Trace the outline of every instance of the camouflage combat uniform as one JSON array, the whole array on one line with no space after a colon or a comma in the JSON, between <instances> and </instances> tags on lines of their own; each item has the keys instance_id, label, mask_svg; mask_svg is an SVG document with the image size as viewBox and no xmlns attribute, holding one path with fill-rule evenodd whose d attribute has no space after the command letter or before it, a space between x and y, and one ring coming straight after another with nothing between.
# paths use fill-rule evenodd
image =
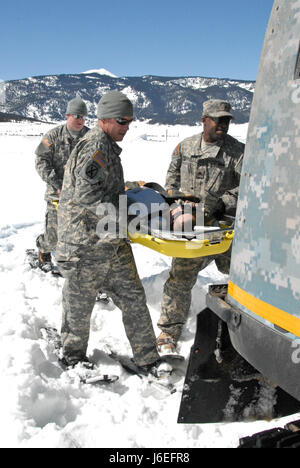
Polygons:
<instances>
[{"instance_id":1,"label":"camouflage combat uniform","mask_svg":"<svg viewBox=\"0 0 300 468\"><path fill-rule=\"evenodd\" d=\"M207 145L203 144L203 133L188 138L178 145L173 153L171 163L167 174L166 189L171 193L180 190L185 193L200 198L204 204L206 225L215 221L215 213L219 211L221 207L226 209L226 213L235 214L244 147L245 145L227 134L223 142ZM196 282L198 273L207 266L214 259L220 271L228 274L230 265L230 251L217 257L212 256L189 259L173 258L169 279L165 282L162 304L162 310L158 325L162 331L173 337L176 343L180 335L183 325L186 321L191 303L191 291Z\"/></svg>"},{"instance_id":2,"label":"camouflage combat uniform","mask_svg":"<svg viewBox=\"0 0 300 468\"><path fill-rule=\"evenodd\" d=\"M58 214L58 231L57 258L59 267L65 279L63 291L63 309L62 336L64 357L70 362L79 360L85 356L88 344L91 315L99 289L107 293L123 313L123 321L136 363L141 366L153 363L159 359L156 346L156 341L150 314L147 307L145 293L138 275L130 244L127 239L116 238L112 239L101 239L95 231L100 217L95 213L100 203L111 203L118 208L119 196L125 190L122 165L120 158L121 148L97 125L78 144L67 163Z\"/></svg>"},{"instance_id":3,"label":"camouflage combat uniform","mask_svg":"<svg viewBox=\"0 0 300 468\"><path fill-rule=\"evenodd\" d=\"M44 253L48 253L55 250L57 241L57 209L51 202L51 197L57 197L57 190L61 189L64 175L64 168L71 153L77 143L89 130L87 127L83 127L76 138L71 135L65 124L57 127L49 131L43 138L36 150L36 169L42 179L47 185L45 197L47 204L45 222L45 232L38 237L36 242L40 251Z\"/></svg>"}]
</instances>

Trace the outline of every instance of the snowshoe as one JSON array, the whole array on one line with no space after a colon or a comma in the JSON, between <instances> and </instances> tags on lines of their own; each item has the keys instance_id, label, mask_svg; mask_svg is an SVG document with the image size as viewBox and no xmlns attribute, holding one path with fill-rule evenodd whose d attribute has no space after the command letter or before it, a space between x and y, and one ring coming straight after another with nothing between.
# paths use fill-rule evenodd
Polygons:
<instances>
[{"instance_id":1,"label":"snowshoe","mask_svg":"<svg viewBox=\"0 0 300 468\"><path fill-rule=\"evenodd\" d=\"M45 273L47 273L51 272L53 275L58 276L62 276L58 269L57 265L53 264L52 259L52 257L50 253L44 254L33 249L27 249L26 251L26 255L27 261L31 268L34 269L39 269Z\"/></svg>"},{"instance_id":2,"label":"snowshoe","mask_svg":"<svg viewBox=\"0 0 300 468\"><path fill-rule=\"evenodd\" d=\"M151 375L158 379L163 379L171 375L173 370L171 365L161 360L159 360L155 362L148 365L139 367L141 373L147 376Z\"/></svg>"},{"instance_id":3,"label":"snowshoe","mask_svg":"<svg viewBox=\"0 0 300 468\"><path fill-rule=\"evenodd\" d=\"M62 370L69 373L70 377L79 378L80 382L86 384L107 384L116 382L120 377L116 375L104 374L100 372L99 368L85 356L80 359L80 361L69 362L66 358L62 356L62 347L61 338L57 330L52 327L45 327L40 330L43 338L53 347L53 351L57 359L58 364Z\"/></svg>"},{"instance_id":4,"label":"snowshoe","mask_svg":"<svg viewBox=\"0 0 300 468\"><path fill-rule=\"evenodd\" d=\"M61 367L66 370L69 369L73 369L77 366L87 370L93 370L95 367L94 363L93 363L85 356L81 358L79 359L81 360L74 360L70 361L68 360L64 357L59 358L58 361Z\"/></svg>"},{"instance_id":5,"label":"snowshoe","mask_svg":"<svg viewBox=\"0 0 300 468\"><path fill-rule=\"evenodd\" d=\"M138 376L142 381L156 389L160 394L163 397L171 395L177 391L176 386L168 380L172 373L172 367L166 363L160 360L156 362L146 366L137 366L133 359L128 356L119 354L109 349L107 355L115 361L119 363L125 371L129 374Z\"/></svg>"}]
</instances>

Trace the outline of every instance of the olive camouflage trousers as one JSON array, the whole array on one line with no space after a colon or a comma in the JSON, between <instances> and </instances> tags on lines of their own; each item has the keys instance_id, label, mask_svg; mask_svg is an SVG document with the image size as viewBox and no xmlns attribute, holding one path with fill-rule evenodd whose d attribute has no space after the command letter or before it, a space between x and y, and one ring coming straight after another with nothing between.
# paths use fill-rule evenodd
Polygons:
<instances>
[{"instance_id":1,"label":"olive camouflage trousers","mask_svg":"<svg viewBox=\"0 0 300 468\"><path fill-rule=\"evenodd\" d=\"M45 219L45 229L44 233L39 235L36 241L36 244L39 250L43 253L49 253L55 251L57 243L57 209L52 203L48 201L47 204Z\"/></svg>"},{"instance_id":2,"label":"olive camouflage trousers","mask_svg":"<svg viewBox=\"0 0 300 468\"><path fill-rule=\"evenodd\" d=\"M76 256L74 261L59 261L58 266L65 279L63 290L63 311L62 330L63 353L65 358L70 362L79 360L86 355L90 331L90 321L97 294L100 290L108 294L121 311L126 334L130 343L135 361L140 366L150 364L159 358L156 345L156 340L150 315L146 302L145 292L138 274L131 247L127 241L121 239L118 243L104 242L99 247L81 247L76 250Z\"/></svg>"},{"instance_id":3,"label":"olive camouflage trousers","mask_svg":"<svg viewBox=\"0 0 300 468\"><path fill-rule=\"evenodd\" d=\"M160 319L157 325L164 332L172 336L177 343L183 327L186 322L191 304L192 290L197 280L198 273L205 268L214 260L219 270L224 274L228 274L230 268L231 248L223 254L216 256L210 256L190 259L182 258L173 258L172 264L169 277L164 286Z\"/></svg>"}]
</instances>

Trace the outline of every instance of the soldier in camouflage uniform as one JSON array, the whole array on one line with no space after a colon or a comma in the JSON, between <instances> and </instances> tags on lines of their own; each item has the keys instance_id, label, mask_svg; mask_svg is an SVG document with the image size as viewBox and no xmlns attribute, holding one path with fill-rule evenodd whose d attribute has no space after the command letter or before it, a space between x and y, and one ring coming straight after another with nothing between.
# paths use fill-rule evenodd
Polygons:
<instances>
[{"instance_id":1,"label":"soldier in camouflage uniform","mask_svg":"<svg viewBox=\"0 0 300 468\"><path fill-rule=\"evenodd\" d=\"M187 138L177 146L173 154L171 163L167 174L166 187L170 194L175 194L179 189L186 194L199 198L204 205L205 219L205 225L212 225L225 213L235 215L244 147L242 143L227 134L230 122L233 117L230 104L220 100L210 100L203 103L203 133ZM224 273L229 273L231 251L221 255L189 259L173 258L172 265L169 278L165 284L163 294L161 314L158 325L162 331L157 341L160 354L176 353L176 345L181 333L183 326L187 319L190 307L192 289L196 282L198 273L207 266L211 261L215 260L218 268Z\"/></svg>"},{"instance_id":2,"label":"soldier in camouflage uniform","mask_svg":"<svg viewBox=\"0 0 300 468\"><path fill-rule=\"evenodd\" d=\"M83 100L77 97L68 102L66 114L67 120L65 124L54 128L45 135L36 150L36 169L42 180L46 182L47 186L45 197L47 204L45 220L45 232L37 237L36 243L39 250L39 261L40 267L44 268L51 264L51 252L56 250L57 236L57 210L51 201L55 198L59 198L62 186L65 166L70 155L77 143L89 130L84 124L88 112L87 107Z\"/></svg>"},{"instance_id":3,"label":"soldier in camouflage uniform","mask_svg":"<svg viewBox=\"0 0 300 468\"><path fill-rule=\"evenodd\" d=\"M96 233L98 223L102 216L97 213L104 203L112 203L118 214L119 197L125 190L123 171L120 158L121 149L116 142L122 141L132 120L133 112L133 105L124 94L117 91L112 91L103 96L98 105L97 115L99 120L97 126L82 139L73 152L66 167L64 182L59 204L57 258L59 267L65 279L63 291L63 307L62 336L64 360L70 365L87 361L86 355L90 329L90 319L99 287L110 296L123 313L123 321L126 333L133 351L134 359L137 365L146 369L157 369L160 364L152 322L146 303L145 293L138 275L130 244L127 238L104 238Z\"/></svg>"}]
</instances>

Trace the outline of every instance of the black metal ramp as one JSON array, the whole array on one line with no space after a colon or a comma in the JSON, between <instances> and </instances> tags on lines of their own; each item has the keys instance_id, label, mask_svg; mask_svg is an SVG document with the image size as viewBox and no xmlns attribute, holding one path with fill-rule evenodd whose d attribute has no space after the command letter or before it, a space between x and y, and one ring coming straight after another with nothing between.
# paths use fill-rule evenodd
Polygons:
<instances>
[{"instance_id":1,"label":"black metal ramp","mask_svg":"<svg viewBox=\"0 0 300 468\"><path fill-rule=\"evenodd\" d=\"M195 342L192 348L184 386L178 418L178 423L209 423L263 420L286 416L300 411L300 402L295 399L278 387L275 387L270 383L246 361L237 353L231 344L227 326L207 307L198 315Z\"/></svg>"}]
</instances>

